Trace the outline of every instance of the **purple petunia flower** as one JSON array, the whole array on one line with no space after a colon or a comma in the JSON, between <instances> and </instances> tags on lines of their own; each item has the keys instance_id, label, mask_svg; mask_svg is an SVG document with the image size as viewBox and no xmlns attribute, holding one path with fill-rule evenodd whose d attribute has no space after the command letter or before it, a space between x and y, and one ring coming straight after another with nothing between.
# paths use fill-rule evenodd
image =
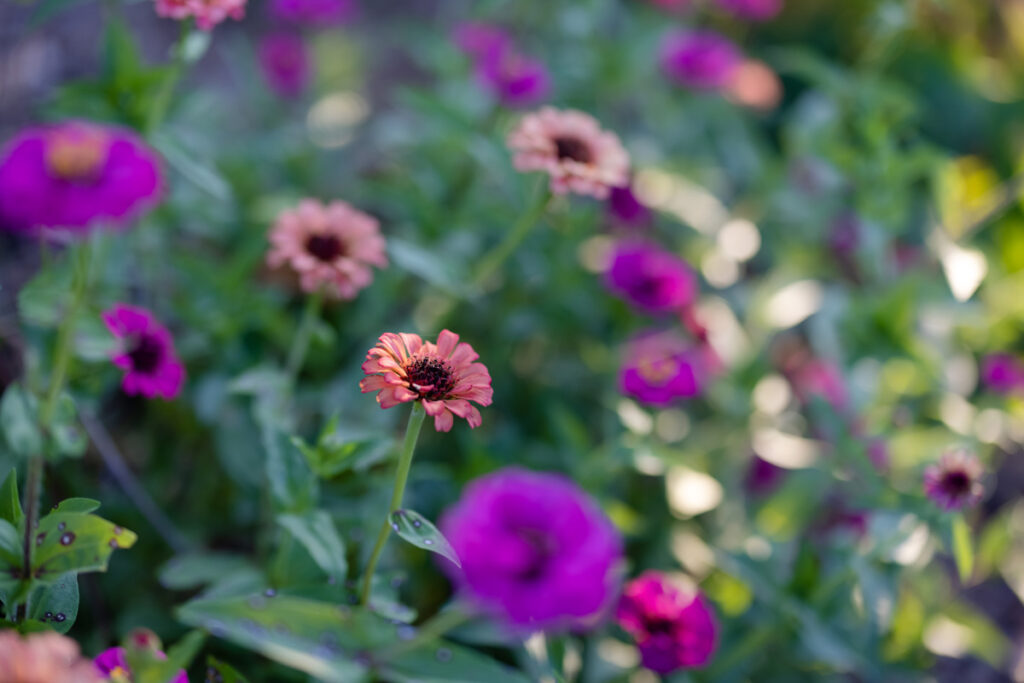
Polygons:
<instances>
[{"instance_id":1,"label":"purple petunia flower","mask_svg":"<svg viewBox=\"0 0 1024 683\"><path fill-rule=\"evenodd\" d=\"M259 60L262 72L267 83L274 92L283 97L292 98L299 96L308 86L310 79L310 63L305 43L299 35L283 32L266 36L261 41L259 47Z\"/></svg>"},{"instance_id":2,"label":"purple petunia flower","mask_svg":"<svg viewBox=\"0 0 1024 683\"><path fill-rule=\"evenodd\" d=\"M674 255L658 247L636 242L624 242L616 246L605 278L609 288L633 305L649 313L662 313L677 312L691 303L696 295L697 287L695 274L686 263Z\"/></svg>"},{"instance_id":3,"label":"purple petunia flower","mask_svg":"<svg viewBox=\"0 0 1024 683\"><path fill-rule=\"evenodd\" d=\"M114 682L132 681L132 673L127 662L124 647L114 647L106 650L97 656L93 661L100 674L104 676L106 680ZM169 683L189 683L187 673L181 669ZM166 656L161 652L156 652L157 657L164 660Z\"/></svg>"},{"instance_id":4,"label":"purple petunia flower","mask_svg":"<svg viewBox=\"0 0 1024 683\"><path fill-rule=\"evenodd\" d=\"M41 228L61 228L80 231L97 222L123 223L157 203L162 189L163 179L157 155L133 133L125 129L79 121L71 121L53 125L26 129L11 141L0 159L0 230L29 231Z\"/></svg>"},{"instance_id":5,"label":"purple petunia flower","mask_svg":"<svg viewBox=\"0 0 1024 683\"><path fill-rule=\"evenodd\" d=\"M761 21L773 18L782 10L784 0L717 0L717 4L723 9L740 18L756 21Z\"/></svg>"},{"instance_id":6,"label":"purple petunia flower","mask_svg":"<svg viewBox=\"0 0 1024 683\"><path fill-rule=\"evenodd\" d=\"M334 25L351 21L355 16L357 9L355 0L272 0L271 7L271 13L276 19L309 26L323 26Z\"/></svg>"},{"instance_id":7,"label":"purple petunia flower","mask_svg":"<svg viewBox=\"0 0 1024 683\"><path fill-rule=\"evenodd\" d=\"M137 394L150 398L158 396L171 400L179 394L185 379L184 367L176 355L171 334L147 310L117 303L113 308L103 313L102 317L110 332L116 337L124 341L122 348L112 358L114 364L125 372L121 388L128 394Z\"/></svg>"},{"instance_id":8,"label":"purple petunia flower","mask_svg":"<svg viewBox=\"0 0 1024 683\"><path fill-rule=\"evenodd\" d=\"M717 647L717 627L712 610L700 592L685 592L672 584L666 575L649 570L627 584L617 610L617 620L620 626L635 639L644 667L659 674L667 674L678 670L703 667L709 662Z\"/></svg>"},{"instance_id":9,"label":"purple petunia flower","mask_svg":"<svg viewBox=\"0 0 1024 683\"><path fill-rule=\"evenodd\" d=\"M974 455L963 449L954 449L943 454L937 463L930 465L925 469L923 483L925 493L937 506L945 510L954 510L976 505L981 499L984 493L984 487L981 481L984 469L979 459Z\"/></svg>"},{"instance_id":10,"label":"purple petunia flower","mask_svg":"<svg viewBox=\"0 0 1024 683\"><path fill-rule=\"evenodd\" d=\"M734 72L743 63L741 52L728 40L715 32L684 32L676 31L668 34L662 44L660 58L662 69L668 78L677 84L689 88L700 90L717 90L727 86Z\"/></svg>"},{"instance_id":11,"label":"purple petunia flower","mask_svg":"<svg viewBox=\"0 0 1024 683\"><path fill-rule=\"evenodd\" d=\"M641 202L629 185L612 188L607 203L607 212L617 224L629 227L640 227L650 223L652 216L651 210Z\"/></svg>"},{"instance_id":12,"label":"purple petunia flower","mask_svg":"<svg viewBox=\"0 0 1024 683\"><path fill-rule=\"evenodd\" d=\"M999 393L1008 393L1024 384L1024 367L1014 355L1003 353L987 355L982 361L981 370L981 378L983 383L992 391Z\"/></svg>"},{"instance_id":13,"label":"purple petunia flower","mask_svg":"<svg viewBox=\"0 0 1024 683\"><path fill-rule=\"evenodd\" d=\"M620 388L623 393L649 405L664 406L684 398L690 398L700 393L709 370L714 364L713 358L701 349L690 346L684 339L672 333L652 333L636 339L627 346L624 363L621 369L619 378Z\"/></svg>"},{"instance_id":14,"label":"purple petunia flower","mask_svg":"<svg viewBox=\"0 0 1024 683\"><path fill-rule=\"evenodd\" d=\"M616 597L620 582L619 568L622 558L622 538L594 501L574 483L560 476L509 467L473 481L466 488L460 501L446 511L440 526L462 561L462 570L446 565L462 593L478 606L495 615L516 631L551 630L591 625Z\"/></svg>"}]
</instances>

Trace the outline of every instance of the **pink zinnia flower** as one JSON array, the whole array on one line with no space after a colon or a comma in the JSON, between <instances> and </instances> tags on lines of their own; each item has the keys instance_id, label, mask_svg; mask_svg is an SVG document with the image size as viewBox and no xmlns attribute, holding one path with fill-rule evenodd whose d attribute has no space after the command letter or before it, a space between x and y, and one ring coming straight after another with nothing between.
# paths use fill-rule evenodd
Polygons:
<instances>
[{"instance_id":1,"label":"pink zinnia flower","mask_svg":"<svg viewBox=\"0 0 1024 683\"><path fill-rule=\"evenodd\" d=\"M163 183L163 179L157 154L132 132L122 128L95 124L83 121L71 121L22 131L8 144L0 159L0 229L27 231L39 228L61 228L80 230L98 222L124 223L157 203Z\"/></svg>"},{"instance_id":2,"label":"pink zinnia flower","mask_svg":"<svg viewBox=\"0 0 1024 683\"><path fill-rule=\"evenodd\" d=\"M470 404L470 400L482 406L491 405L493 393L490 374L483 364L474 362L480 357L467 342L459 343L459 336L447 330L442 330L436 344L423 341L418 335L406 333L385 333L368 353L362 369L367 375L360 383L361 392L365 393L378 391L377 402L386 409L404 402L420 401L426 413L434 418L436 430L446 432L452 428L455 416L466 419L472 429L481 425L482 419L478 409Z\"/></svg>"},{"instance_id":3,"label":"pink zinnia flower","mask_svg":"<svg viewBox=\"0 0 1024 683\"><path fill-rule=\"evenodd\" d=\"M649 405L666 406L680 399L691 398L699 394L703 388L712 366L713 361L703 349L690 346L684 339L671 332L649 334L638 338L627 346L624 361L619 378L620 388L623 393Z\"/></svg>"},{"instance_id":4,"label":"pink zinnia flower","mask_svg":"<svg viewBox=\"0 0 1024 683\"><path fill-rule=\"evenodd\" d=\"M661 52L661 66L666 75L674 82L685 87L701 90L717 90L725 88L733 77L735 70L742 64L742 57L738 49L727 39L716 33L707 31L699 32L687 32L675 31L668 34L662 43Z\"/></svg>"},{"instance_id":5,"label":"pink zinnia flower","mask_svg":"<svg viewBox=\"0 0 1024 683\"><path fill-rule=\"evenodd\" d=\"M0 680L4 683L98 683L102 680L91 661L81 656L79 646L74 640L54 632L33 633L23 637L13 630L0 632Z\"/></svg>"},{"instance_id":6,"label":"pink zinnia flower","mask_svg":"<svg viewBox=\"0 0 1024 683\"><path fill-rule=\"evenodd\" d=\"M147 398L161 397L172 400L180 393L185 377L185 369L176 354L172 338L168 330L147 310L118 303L113 308L103 313L102 317L110 332L124 343L111 359L115 365L125 371L121 387L126 394L143 396Z\"/></svg>"},{"instance_id":7,"label":"pink zinnia flower","mask_svg":"<svg viewBox=\"0 0 1024 683\"><path fill-rule=\"evenodd\" d=\"M998 353L986 356L982 361L980 374L983 383L991 390L998 393L1009 393L1024 385L1024 366L1019 359L1008 353Z\"/></svg>"},{"instance_id":8,"label":"pink zinnia flower","mask_svg":"<svg viewBox=\"0 0 1024 683\"><path fill-rule=\"evenodd\" d=\"M208 31L229 17L239 21L244 17L247 0L155 0L157 14L161 17L179 20L183 20L191 17L195 18L197 27L202 30Z\"/></svg>"},{"instance_id":9,"label":"pink zinnia flower","mask_svg":"<svg viewBox=\"0 0 1024 683\"><path fill-rule=\"evenodd\" d=\"M954 449L943 454L938 462L927 467L924 473L924 492L936 505L945 510L955 510L976 505L981 499L984 493L984 487L981 481L984 469L979 459L974 455L963 449Z\"/></svg>"},{"instance_id":10,"label":"pink zinnia flower","mask_svg":"<svg viewBox=\"0 0 1024 683\"><path fill-rule=\"evenodd\" d=\"M374 277L371 266L384 267L388 265L384 238L380 235L378 220L341 201L334 201L326 205L314 199L304 199L295 209L283 211L278 217L270 235L271 248L266 262L275 269L288 264L299 277L302 288L311 293L323 288L331 295L343 299L353 299L359 291L369 285Z\"/></svg>"},{"instance_id":11,"label":"pink zinnia flower","mask_svg":"<svg viewBox=\"0 0 1024 683\"><path fill-rule=\"evenodd\" d=\"M508 467L475 480L467 486L459 502L444 512L439 525L463 563L460 571L451 563L444 563L460 592L477 606L494 615L515 631L550 630L593 625L617 594L620 580L619 569L622 559L622 540L613 525L593 500L573 482L561 476Z\"/></svg>"},{"instance_id":12,"label":"pink zinnia flower","mask_svg":"<svg viewBox=\"0 0 1024 683\"><path fill-rule=\"evenodd\" d=\"M605 279L609 288L631 304L649 313L662 313L679 312L693 301L697 292L696 276L686 262L657 246L635 242L624 242L616 245Z\"/></svg>"},{"instance_id":13,"label":"pink zinnia flower","mask_svg":"<svg viewBox=\"0 0 1024 683\"><path fill-rule=\"evenodd\" d=\"M783 6L783 0L716 0L718 5L725 10L738 17L756 21L771 19L781 11Z\"/></svg>"},{"instance_id":14,"label":"pink zinnia flower","mask_svg":"<svg viewBox=\"0 0 1024 683\"><path fill-rule=\"evenodd\" d=\"M277 33L265 37L260 41L258 53L261 69L266 82L273 91L282 97L293 98L301 94L309 84L310 76L310 65L305 43L300 35L289 33Z\"/></svg>"},{"instance_id":15,"label":"pink zinnia flower","mask_svg":"<svg viewBox=\"0 0 1024 683\"><path fill-rule=\"evenodd\" d=\"M580 111L545 107L536 112L526 115L508 137L508 145L515 154L513 162L516 169L523 172L544 171L551 176L550 187L555 194L577 193L603 199L608 197L612 188L628 183L630 162L628 154L615 134L602 130L596 119Z\"/></svg>"},{"instance_id":16,"label":"pink zinnia flower","mask_svg":"<svg viewBox=\"0 0 1024 683\"><path fill-rule=\"evenodd\" d=\"M94 659L95 666L104 677L104 679L115 683L125 683L133 680L132 673L125 656L125 649L121 647L116 647L105 650ZM169 683L189 683L187 673L181 669ZM155 655L161 659L166 659L166 654L158 651Z\"/></svg>"},{"instance_id":17,"label":"pink zinnia flower","mask_svg":"<svg viewBox=\"0 0 1024 683\"><path fill-rule=\"evenodd\" d=\"M668 577L656 571L647 571L626 585L617 612L617 620L621 627L634 638L639 649L644 667L660 674L667 674L678 670L703 667L709 662L717 647L717 627L712 610L699 592L685 592L671 583Z\"/></svg>"},{"instance_id":18,"label":"pink zinnia flower","mask_svg":"<svg viewBox=\"0 0 1024 683\"><path fill-rule=\"evenodd\" d=\"M312 26L323 26L344 23L353 19L356 13L357 7L354 0L273 0L271 4L271 12L276 19Z\"/></svg>"}]
</instances>

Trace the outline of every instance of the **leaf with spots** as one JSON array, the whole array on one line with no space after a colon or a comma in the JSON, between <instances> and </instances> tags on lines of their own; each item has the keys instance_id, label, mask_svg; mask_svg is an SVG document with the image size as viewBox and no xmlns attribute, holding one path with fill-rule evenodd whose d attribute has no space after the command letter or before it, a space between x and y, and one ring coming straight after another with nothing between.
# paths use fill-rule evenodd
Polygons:
<instances>
[{"instance_id":1,"label":"leaf with spots","mask_svg":"<svg viewBox=\"0 0 1024 683\"><path fill-rule=\"evenodd\" d=\"M64 572L105 571L111 554L115 549L132 547L137 539L135 533L94 515L77 512L66 512L60 511L49 514L40 520L34 539L36 544L32 558L32 574L37 581L53 582Z\"/></svg>"},{"instance_id":2,"label":"leaf with spots","mask_svg":"<svg viewBox=\"0 0 1024 683\"><path fill-rule=\"evenodd\" d=\"M447 642L438 640L401 654L386 662L380 669L386 679L395 683L477 683L482 680L491 683L528 683L529 679L523 674L511 669L484 655L467 648L460 647Z\"/></svg>"},{"instance_id":3,"label":"leaf with spots","mask_svg":"<svg viewBox=\"0 0 1024 683\"><path fill-rule=\"evenodd\" d=\"M440 531L427 519L413 510L404 509L393 512L389 518L392 530L409 543L421 548L441 555L456 565L461 568L461 562L454 549Z\"/></svg>"},{"instance_id":4,"label":"leaf with spots","mask_svg":"<svg viewBox=\"0 0 1024 683\"><path fill-rule=\"evenodd\" d=\"M76 621L79 605L79 590L76 572L66 572L51 584L38 586L33 591L30 598L31 610L30 617L45 623L60 633L67 633Z\"/></svg>"},{"instance_id":5,"label":"leaf with spots","mask_svg":"<svg viewBox=\"0 0 1024 683\"><path fill-rule=\"evenodd\" d=\"M208 656L207 661L206 680L221 683L248 683L247 679L243 676L233 667L219 660L212 656Z\"/></svg>"}]
</instances>

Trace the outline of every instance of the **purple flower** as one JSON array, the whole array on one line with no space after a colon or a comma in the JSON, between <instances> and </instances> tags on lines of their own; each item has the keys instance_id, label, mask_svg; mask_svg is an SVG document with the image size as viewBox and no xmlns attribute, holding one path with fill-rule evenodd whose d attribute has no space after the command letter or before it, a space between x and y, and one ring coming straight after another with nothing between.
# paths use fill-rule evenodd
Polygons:
<instances>
[{"instance_id":1,"label":"purple flower","mask_svg":"<svg viewBox=\"0 0 1024 683\"><path fill-rule=\"evenodd\" d=\"M717 627L712 610L700 593L696 591L686 592L673 585L666 576L658 572L648 571L626 585L617 610L617 620L620 626L635 639L644 667L659 674L667 674L678 670L703 667L709 662L717 647Z\"/></svg>"},{"instance_id":2,"label":"purple flower","mask_svg":"<svg viewBox=\"0 0 1024 683\"><path fill-rule=\"evenodd\" d=\"M477 69L478 77L487 89L493 92L503 105L510 107L525 107L537 104L546 97L550 89L550 78L545 66L540 62L507 49L496 56L480 60Z\"/></svg>"},{"instance_id":3,"label":"purple flower","mask_svg":"<svg viewBox=\"0 0 1024 683\"><path fill-rule=\"evenodd\" d=\"M662 43L660 60L662 68L667 77L678 85L699 90L717 90L727 86L732 75L742 62L742 56L738 49L728 40L714 32L682 32L676 31L668 34Z\"/></svg>"},{"instance_id":4,"label":"purple flower","mask_svg":"<svg viewBox=\"0 0 1024 683\"><path fill-rule=\"evenodd\" d=\"M308 86L310 78L310 65L305 43L300 36L290 33L277 33L262 38L259 47L259 60L263 75L270 88L280 96L290 98L299 96Z\"/></svg>"},{"instance_id":5,"label":"purple flower","mask_svg":"<svg viewBox=\"0 0 1024 683\"><path fill-rule=\"evenodd\" d=\"M1024 383L1024 368L1020 362L1015 356L1003 352L986 356L982 361L981 376L983 383L991 390L998 393L1009 393Z\"/></svg>"},{"instance_id":6,"label":"purple flower","mask_svg":"<svg viewBox=\"0 0 1024 683\"><path fill-rule=\"evenodd\" d=\"M738 17L755 21L761 21L773 18L782 10L783 0L716 0L719 7Z\"/></svg>"},{"instance_id":7,"label":"purple flower","mask_svg":"<svg viewBox=\"0 0 1024 683\"><path fill-rule=\"evenodd\" d=\"M984 472L983 466L976 456L963 449L957 449L945 452L938 462L927 467L924 472L923 483L925 493L937 506L945 510L953 510L976 505L981 499L984 493L984 489L981 479Z\"/></svg>"},{"instance_id":8,"label":"purple flower","mask_svg":"<svg viewBox=\"0 0 1024 683\"><path fill-rule=\"evenodd\" d=\"M350 21L355 15L357 8L355 0L272 0L271 7L271 12L274 17L284 21L311 26L320 26L333 25Z\"/></svg>"},{"instance_id":9,"label":"purple flower","mask_svg":"<svg viewBox=\"0 0 1024 683\"><path fill-rule=\"evenodd\" d=\"M650 209L639 200L630 186L613 187L607 203L607 212L617 224L631 227L640 227L650 222L652 215Z\"/></svg>"},{"instance_id":10,"label":"purple flower","mask_svg":"<svg viewBox=\"0 0 1024 683\"><path fill-rule=\"evenodd\" d=\"M107 680L115 682L131 681L132 672L127 662L124 648L120 647L106 649L92 661L99 672ZM187 674L184 670L180 670L170 683L190 683ZM161 652L156 652L157 657L164 660L166 656Z\"/></svg>"},{"instance_id":11,"label":"purple flower","mask_svg":"<svg viewBox=\"0 0 1024 683\"><path fill-rule=\"evenodd\" d=\"M499 57L512 47L512 40L508 33L498 26L482 22L470 22L458 23L452 35L452 40L458 48L476 61L488 61Z\"/></svg>"},{"instance_id":12,"label":"purple flower","mask_svg":"<svg viewBox=\"0 0 1024 683\"><path fill-rule=\"evenodd\" d=\"M634 242L627 242L616 245L606 277L607 286L631 304L650 313L661 313L678 312L693 301L697 288L696 278L691 269L684 261L658 247Z\"/></svg>"},{"instance_id":13,"label":"purple flower","mask_svg":"<svg viewBox=\"0 0 1024 683\"><path fill-rule=\"evenodd\" d=\"M168 399L174 399L181 390L185 376L184 367L176 355L171 334L147 310L116 303L113 308L103 313L102 318L112 334L124 342L121 348L112 358L113 364L125 371L122 388L126 394L137 394L150 398L158 396Z\"/></svg>"},{"instance_id":14,"label":"purple flower","mask_svg":"<svg viewBox=\"0 0 1024 683\"><path fill-rule=\"evenodd\" d=\"M622 549L621 537L594 501L575 484L561 476L510 467L474 480L467 486L460 501L445 512L440 526L462 561L462 570L446 565L462 593L486 611L495 615L516 631L549 630L590 625L617 596Z\"/></svg>"},{"instance_id":15,"label":"purple flower","mask_svg":"<svg viewBox=\"0 0 1024 683\"><path fill-rule=\"evenodd\" d=\"M79 232L98 222L124 223L158 202L163 182L158 156L134 134L125 129L79 121L70 121L54 125L25 129L11 141L0 159L0 230L29 231L40 228L66 228Z\"/></svg>"},{"instance_id":16,"label":"purple flower","mask_svg":"<svg viewBox=\"0 0 1024 683\"><path fill-rule=\"evenodd\" d=\"M778 466L754 454L749 464L745 481L745 487L750 494L759 495L766 494L776 489L789 470Z\"/></svg>"},{"instance_id":17,"label":"purple flower","mask_svg":"<svg viewBox=\"0 0 1024 683\"><path fill-rule=\"evenodd\" d=\"M693 397L701 392L709 368L713 366L713 359L701 349L690 346L685 340L673 333L653 333L638 338L627 346L624 363L620 373L620 388L623 393L649 405L660 406L668 405L680 399Z\"/></svg>"}]
</instances>

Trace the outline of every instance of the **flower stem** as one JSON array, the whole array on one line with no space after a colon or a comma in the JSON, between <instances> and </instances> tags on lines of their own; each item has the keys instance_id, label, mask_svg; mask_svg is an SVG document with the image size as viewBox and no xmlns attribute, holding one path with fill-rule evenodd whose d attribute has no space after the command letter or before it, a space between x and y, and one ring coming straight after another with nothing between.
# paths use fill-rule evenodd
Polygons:
<instances>
[{"instance_id":1,"label":"flower stem","mask_svg":"<svg viewBox=\"0 0 1024 683\"><path fill-rule=\"evenodd\" d=\"M181 33L178 41L173 49L173 59L157 93L154 97L146 119L145 130L147 134L152 134L158 129L163 120L170 105L175 89L185 70L185 62L184 47L192 29L191 21L182 21L181 26Z\"/></svg>"},{"instance_id":2,"label":"flower stem","mask_svg":"<svg viewBox=\"0 0 1024 683\"><path fill-rule=\"evenodd\" d=\"M418 402L413 405L410 415L396 472L395 482L389 509L389 515L384 520L364 574L360 597L360 604L366 605L369 599L374 572L387 539L391 530L389 518L390 514L401 508L404 492L410 472L417 440L426 415L422 406Z\"/></svg>"},{"instance_id":3,"label":"flower stem","mask_svg":"<svg viewBox=\"0 0 1024 683\"><path fill-rule=\"evenodd\" d=\"M319 290L307 298L298 330L289 351L286 368L287 377L294 380L302 368L309 346L313 331L319 318L323 297L323 291Z\"/></svg>"},{"instance_id":4,"label":"flower stem","mask_svg":"<svg viewBox=\"0 0 1024 683\"><path fill-rule=\"evenodd\" d=\"M522 214L517 222L501 242L483 256L475 270L472 282L473 290L479 290L513 253L535 226L550 204L552 197L549 189L545 186L538 194L537 199L528 211Z\"/></svg>"}]
</instances>

